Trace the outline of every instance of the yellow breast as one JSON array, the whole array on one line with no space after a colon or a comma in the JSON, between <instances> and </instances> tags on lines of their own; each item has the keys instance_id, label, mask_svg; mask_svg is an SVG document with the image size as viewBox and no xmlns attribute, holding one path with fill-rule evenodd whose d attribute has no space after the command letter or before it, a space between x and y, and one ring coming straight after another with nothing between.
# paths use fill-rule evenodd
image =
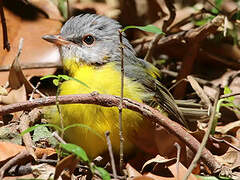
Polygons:
<instances>
[{"instance_id":1,"label":"yellow breast","mask_svg":"<svg viewBox=\"0 0 240 180\"><path fill-rule=\"evenodd\" d=\"M107 149L104 133L109 130L114 152L118 153L119 149L119 124L118 120L119 116L118 108L116 107L109 108L96 105L76 104L69 105L62 105L61 108L65 127L71 124L84 124L84 126L71 128L65 132L65 139L69 142L80 145L87 153L92 158L106 151ZM67 68L71 70L71 76L78 79L88 85L90 87L87 87L73 80L65 81L61 87L61 95L78 94L90 93L96 91L101 94L107 94L120 96L121 88L121 73L114 68L114 63L109 63L100 67L85 65L78 65L74 63L67 64ZM141 128L149 125L148 122L144 121L138 113L125 109L123 111L123 132L125 141L124 148L124 152L130 152L133 147L132 140L133 136L137 134ZM139 83L131 80L125 77L124 84L124 97L141 102L147 96L143 86ZM59 120L54 119L53 123L59 124Z\"/></svg>"}]
</instances>

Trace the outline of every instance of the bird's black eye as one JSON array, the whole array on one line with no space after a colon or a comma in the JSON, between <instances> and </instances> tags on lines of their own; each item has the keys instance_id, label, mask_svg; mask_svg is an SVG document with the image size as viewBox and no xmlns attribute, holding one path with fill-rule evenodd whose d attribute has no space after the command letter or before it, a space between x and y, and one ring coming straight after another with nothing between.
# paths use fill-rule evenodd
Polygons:
<instances>
[{"instance_id":1,"label":"bird's black eye","mask_svg":"<svg viewBox=\"0 0 240 180\"><path fill-rule=\"evenodd\" d=\"M92 45L93 44L95 40L93 36L91 35L85 35L82 39L83 43L85 43L87 45Z\"/></svg>"}]
</instances>

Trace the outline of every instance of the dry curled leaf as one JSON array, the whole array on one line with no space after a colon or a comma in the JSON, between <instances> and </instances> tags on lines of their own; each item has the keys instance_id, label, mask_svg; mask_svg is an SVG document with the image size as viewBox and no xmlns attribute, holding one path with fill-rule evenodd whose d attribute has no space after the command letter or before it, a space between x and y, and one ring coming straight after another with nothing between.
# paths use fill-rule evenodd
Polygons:
<instances>
[{"instance_id":1,"label":"dry curled leaf","mask_svg":"<svg viewBox=\"0 0 240 180\"><path fill-rule=\"evenodd\" d=\"M4 8L5 15L8 29L8 37L11 44L11 51L7 52L3 50L2 43L0 43L0 66L7 66L11 65L16 56L18 51L19 39L23 37L24 41L23 50L19 59L20 64L32 64L30 63L38 64L55 63L59 62L60 58L59 53L57 47L50 44L41 39L42 36L48 34L57 34L62 26L61 22L52 20L46 18L40 17L38 12L33 12L30 16L35 18L28 20L22 18L11 11L11 10ZM25 77L36 75L34 76L42 76L54 73L56 69L52 68L38 69L23 70ZM1 72L0 80L0 84L5 84L8 79L8 72ZM2 36L0 36L0 42L3 42ZM0 28L0 34L2 34L2 28ZM24 8L23 11L24 14Z\"/></svg>"},{"instance_id":2,"label":"dry curled leaf","mask_svg":"<svg viewBox=\"0 0 240 180\"><path fill-rule=\"evenodd\" d=\"M27 95L26 90L24 85L23 84L20 88L11 90L8 94L7 96L1 96L0 94L0 103L3 104L11 104L21 102L23 102L27 100Z\"/></svg>"},{"instance_id":3,"label":"dry curled leaf","mask_svg":"<svg viewBox=\"0 0 240 180\"><path fill-rule=\"evenodd\" d=\"M28 0L28 2L40 9L46 13L50 19L59 20L61 21L65 19L62 17L60 12L58 8L53 2L54 1L48 0Z\"/></svg>"}]
</instances>

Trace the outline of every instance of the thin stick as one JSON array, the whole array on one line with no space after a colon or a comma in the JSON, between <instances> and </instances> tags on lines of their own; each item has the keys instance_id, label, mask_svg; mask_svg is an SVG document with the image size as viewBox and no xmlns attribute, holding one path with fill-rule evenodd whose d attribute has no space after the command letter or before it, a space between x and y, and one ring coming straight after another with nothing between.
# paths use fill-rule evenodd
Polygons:
<instances>
[{"instance_id":1,"label":"thin stick","mask_svg":"<svg viewBox=\"0 0 240 180\"><path fill-rule=\"evenodd\" d=\"M7 31L6 21L3 9L3 0L0 0L0 12L1 20L3 35L3 49L7 49L5 50L10 51L10 44L8 40L8 36Z\"/></svg>"},{"instance_id":2,"label":"thin stick","mask_svg":"<svg viewBox=\"0 0 240 180\"><path fill-rule=\"evenodd\" d=\"M218 89L216 96L215 95L215 100L213 108L213 111L211 115L210 120L208 124L208 128L204 136L201 144L198 151L197 152L191 164L188 169L186 174L185 175L183 179L186 180L187 180L189 176L195 167L196 167L197 163L199 160L201 156L203 149L204 149L210 134L212 128L216 113L216 110L219 98L219 91Z\"/></svg>"},{"instance_id":3,"label":"thin stick","mask_svg":"<svg viewBox=\"0 0 240 180\"><path fill-rule=\"evenodd\" d=\"M198 83L193 76L189 75L188 74L187 78L192 87L200 98L203 103L204 103L206 107L210 108L211 111L212 105L210 100L204 91Z\"/></svg>"},{"instance_id":4,"label":"thin stick","mask_svg":"<svg viewBox=\"0 0 240 180\"><path fill-rule=\"evenodd\" d=\"M56 106L60 117L60 121L61 129L64 129L64 123L63 125L64 120L63 122L63 117L61 112L61 108L59 104L58 97L60 93L60 89L61 83L60 81L57 88L56 97ZM61 130L61 138L63 138L64 134L63 130L62 132Z\"/></svg>"},{"instance_id":5,"label":"thin stick","mask_svg":"<svg viewBox=\"0 0 240 180\"><path fill-rule=\"evenodd\" d=\"M115 164L114 158L113 154L111 141L110 138L110 133L108 130L106 133L105 131L105 136L107 141L108 149L110 157L111 163L113 174L114 179L117 179L117 174Z\"/></svg>"},{"instance_id":6,"label":"thin stick","mask_svg":"<svg viewBox=\"0 0 240 180\"><path fill-rule=\"evenodd\" d=\"M158 42L163 35L164 34L157 34L153 37L155 38L150 42L149 48L144 59L145 61L149 61L152 62L152 55L156 46L158 43Z\"/></svg>"},{"instance_id":7,"label":"thin stick","mask_svg":"<svg viewBox=\"0 0 240 180\"><path fill-rule=\"evenodd\" d=\"M66 142L60 137L56 131L52 133L52 136L58 141L63 144L66 144Z\"/></svg>"},{"instance_id":8,"label":"thin stick","mask_svg":"<svg viewBox=\"0 0 240 180\"><path fill-rule=\"evenodd\" d=\"M34 88L29 99L29 101L32 101L33 99L34 94L37 90L38 86L39 87L41 83L40 80Z\"/></svg>"},{"instance_id":9,"label":"thin stick","mask_svg":"<svg viewBox=\"0 0 240 180\"><path fill-rule=\"evenodd\" d=\"M233 93L225 94L220 96L220 99L226 98L234 96L239 96L240 94L240 92L235 92L237 93Z\"/></svg>"},{"instance_id":10,"label":"thin stick","mask_svg":"<svg viewBox=\"0 0 240 180\"><path fill-rule=\"evenodd\" d=\"M50 68L61 68L62 66L62 64L61 64L57 62L58 63L32 63L24 64L20 64L22 70L23 69L35 69ZM0 72L9 71L11 67L11 65L8 65L4 66L0 66Z\"/></svg>"},{"instance_id":11,"label":"thin stick","mask_svg":"<svg viewBox=\"0 0 240 180\"><path fill-rule=\"evenodd\" d=\"M120 144L120 163L119 161L120 165L120 172L122 172L123 166L123 157L124 159L123 148L124 148L123 146L124 140L123 135L122 118L123 105L124 83L124 61L123 56L124 58L124 54L123 50L124 46L122 42L122 32L119 30L120 49L121 51L121 93L120 97L119 114L119 128Z\"/></svg>"},{"instance_id":12,"label":"thin stick","mask_svg":"<svg viewBox=\"0 0 240 180\"><path fill-rule=\"evenodd\" d=\"M176 141L174 144L175 148L176 146L177 151L177 155L176 170L176 179L179 180L179 169L180 159L181 147Z\"/></svg>"},{"instance_id":13,"label":"thin stick","mask_svg":"<svg viewBox=\"0 0 240 180\"><path fill-rule=\"evenodd\" d=\"M237 151L240 152L240 148L237 147L227 141L223 139L218 139L211 135L210 138L214 141L220 143L225 143L226 144Z\"/></svg>"}]
</instances>

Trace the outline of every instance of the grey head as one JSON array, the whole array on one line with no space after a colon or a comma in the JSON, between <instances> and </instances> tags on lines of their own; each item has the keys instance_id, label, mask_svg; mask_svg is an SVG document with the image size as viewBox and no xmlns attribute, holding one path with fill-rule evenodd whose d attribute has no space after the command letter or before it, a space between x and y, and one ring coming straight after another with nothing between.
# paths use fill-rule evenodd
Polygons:
<instances>
[{"instance_id":1,"label":"grey head","mask_svg":"<svg viewBox=\"0 0 240 180\"><path fill-rule=\"evenodd\" d=\"M110 61L120 61L120 52L119 29L121 29L121 25L116 21L107 17L94 14L84 14L74 17L70 18L63 26L59 35L48 35L42 38L59 45L60 53L62 57L63 62L69 60L74 60L81 63L92 64L104 64ZM132 47L123 34L123 43L125 47L125 51L129 54L127 55L135 56L135 53Z\"/></svg>"}]
</instances>

